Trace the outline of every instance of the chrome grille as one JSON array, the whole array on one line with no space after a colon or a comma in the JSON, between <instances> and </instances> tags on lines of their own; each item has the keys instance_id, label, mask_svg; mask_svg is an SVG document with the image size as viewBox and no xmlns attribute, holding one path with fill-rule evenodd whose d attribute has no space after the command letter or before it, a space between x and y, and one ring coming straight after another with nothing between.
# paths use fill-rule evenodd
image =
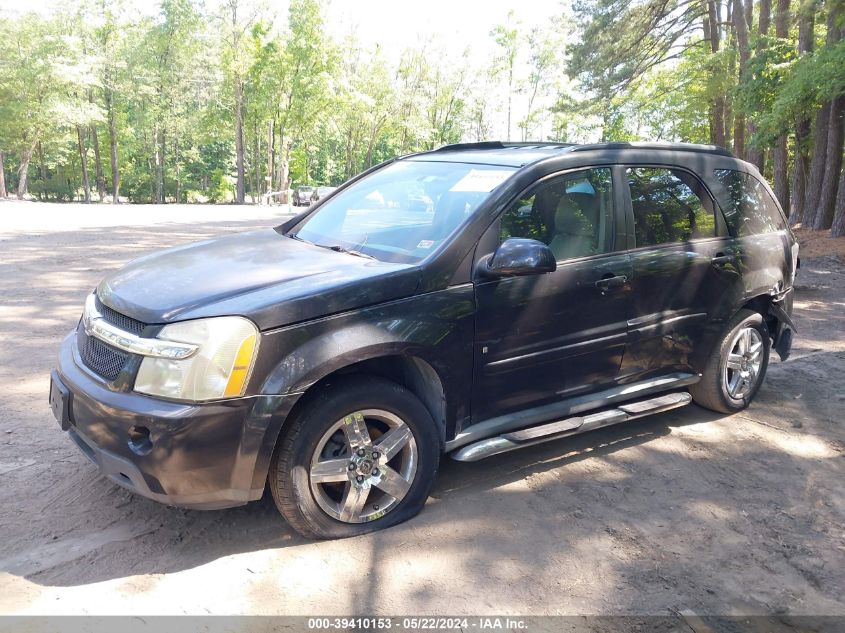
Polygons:
<instances>
[{"instance_id":1,"label":"chrome grille","mask_svg":"<svg viewBox=\"0 0 845 633\"><path fill-rule=\"evenodd\" d=\"M88 336L81 327L76 335L81 359L86 366L98 375L110 382L115 380L128 359L129 355L113 348L98 339Z\"/></svg>"},{"instance_id":2,"label":"chrome grille","mask_svg":"<svg viewBox=\"0 0 845 633\"><path fill-rule=\"evenodd\" d=\"M102 303L97 296L95 303L97 309L103 317L106 322L125 331L139 336L146 326L143 322L133 319L116 311Z\"/></svg>"},{"instance_id":3,"label":"chrome grille","mask_svg":"<svg viewBox=\"0 0 845 633\"><path fill-rule=\"evenodd\" d=\"M114 348L102 341L94 337L88 336L80 325L77 332L77 343L82 362L95 373L110 383L116 379L130 357L130 354ZM101 303L97 297L96 307L106 322L127 332L140 335L147 324L124 315Z\"/></svg>"}]
</instances>

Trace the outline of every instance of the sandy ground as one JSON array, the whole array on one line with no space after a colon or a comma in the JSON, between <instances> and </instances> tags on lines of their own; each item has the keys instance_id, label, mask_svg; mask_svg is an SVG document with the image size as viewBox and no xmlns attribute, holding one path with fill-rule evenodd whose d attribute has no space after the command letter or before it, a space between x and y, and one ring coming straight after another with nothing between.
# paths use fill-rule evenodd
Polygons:
<instances>
[{"instance_id":1,"label":"sandy ground","mask_svg":"<svg viewBox=\"0 0 845 633\"><path fill-rule=\"evenodd\" d=\"M628 424L470 464L445 461L433 496L420 517L386 532L344 541L314 543L301 539L283 522L268 499L234 510L203 512L168 508L135 496L102 479L58 427L46 403L49 377L61 338L76 324L84 297L105 272L144 252L213 235L278 223L279 207L91 207L5 202L0 203L0 426L0 613L33 614L378 614L671 614L687 609L706 614L845 614L845 433L843 429L845 353L845 260L835 253L804 257L796 300L796 320L800 330L792 359L773 363L757 402L745 412L726 418L693 406Z\"/></svg>"}]
</instances>

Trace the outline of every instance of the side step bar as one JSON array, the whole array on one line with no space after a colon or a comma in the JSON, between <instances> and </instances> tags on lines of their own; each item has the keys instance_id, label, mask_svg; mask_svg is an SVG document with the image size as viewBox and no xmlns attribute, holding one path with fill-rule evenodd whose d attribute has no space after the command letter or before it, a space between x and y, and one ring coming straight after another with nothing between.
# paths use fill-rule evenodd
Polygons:
<instances>
[{"instance_id":1,"label":"side step bar","mask_svg":"<svg viewBox=\"0 0 845 633\"><path fill-rule=\"evenodd\" d=\"M457 461L472 462L494 455L584 432L684 406L691 403L692 399L688 392L674 392L643 400L629 402L621 404L615 408L602 411L583 416L573 417L541 425L518 430L475 442L457 450L450 455Z\"/></svg>"}]
</instances>

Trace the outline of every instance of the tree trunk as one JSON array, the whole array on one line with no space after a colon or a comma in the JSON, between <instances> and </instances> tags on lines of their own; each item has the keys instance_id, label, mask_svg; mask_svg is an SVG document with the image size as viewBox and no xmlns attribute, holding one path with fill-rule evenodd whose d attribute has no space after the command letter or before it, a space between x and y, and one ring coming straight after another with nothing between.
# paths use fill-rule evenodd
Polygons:
<instances>
[{"instance_id":1,"label":"tree trunk","mask_svg":"<svg viewBox=\"0 0 845 633\"><path fill-rule=\"evenodd\" d=\"M838 237L845 236L845 169L843 169L840 176L837 195L835 205L835 212L831 230L831 237Z\"/></svg>"},{"instance_id":2,"label":"tree trunk","mask_svg":"<svg viewBox=\"0 0 845 633\"><path fill-rule=\"evenodd\" d=\"M98 194L99 202L103 202L105 197L105 184L100 153L96 123L92 122L89 127L91 135L92 147L94 151L95 165L95 178ZM93 91L89 90L88 95L89 103L94 103Z\"/></svg>"},{"instance_id":3,"label":"tree trunk","mask_svg":"<svg viewBox=\"0 0 845 633\"><path fill-rule=\"evenodd\" d=\"M104 174L102 167L96 124L91 124L90 130L95 161L95 175L98 194L100 203L105 200L106 192Z\"/></svg>"},{"instance_id":4,"label":"tree trunk","mask_svg":"<svg viewBox=\"0 0 845 633\"><path fill-rule=\"evenodd\" d=\"M165 202L164 197L164 169L165 141L163 132L157 124L154 129L155 159L155 202L160 204Z\"/></svg>"},{"instance_id":5,"label":"tree trunk","mask_svg":"<svg viewBox=\"0 0 845 633\"><path fill-rule=\"evenodd\" d=\"M785 135L779 138L773 153L773 170L774 192L777 199L787 216L790 216L790 201L789 170L788 140Z\"/></svg>"},{"instance_id":6,"label":"tree trunk","mask_svg":"<svg viewBox=\"0 0 845 633\"><path fill-rule=\"evenodd\" d=\"M809 117L802 114L797 117L796 124L794 162L791 197L791 212L789 219L791 224L804 223L805 215L805 205L808 165L809 160L807 144L809 140L810 128ZM814 35L815 13L818 0L799 3L798 18L799 35L798 40L798 53L800 57L813 51L814 45Z\"/></svg>"},{"instance_id":7,"label":"tree trunk","mask_svg":"<svg viewBox=\"0 0 845 633\"><path fill-rule=\"evenodd\" d=\"M116 115L114 107L113 91L109 88L105 89L105 98L109 125L110 143L110 157L112 177L111 187L112 189L112 204L119 204L119 176L117 132L116 127Z\"/></svg>"},{"instance_id":8,"label":"tree trunk","mask_svg":"<svg viewBox=\"0 0 845 633\"><path fill-rule=\"evenodd\" d=\"M790 216L790 201L788 139L787 133L778 138L775 146L773 158L774 168L774 192L786 214ZM778 0L775 18L775 33L778 38L785 39L789 37L789 12L790 0Z\"/></svg>"},{"instance_id":9,"label":"tree trunk","mask_svg":"<svg viewBox=\"0 0 845 633\"><path fill-rule=\"evenodd\" d=\"M741 0L733 0L733 22L739 54L739 83L746 81L748 61L750 56L748 34L748 24ZM735 118L734 141L734 153L740 158L745 158L745 116L741 111L737 111Z\"/></svg>"},{"instance_id":10,"label":"tree trunk","mask_svg":"<svg viewBox=\"0 0 845 633\"><path fill-rule=\"evenodd\" d=\"M822 188L826 172L826 163L833 151L840 153L836 160L841 161L841 144L837 142L836 147L829 147L829 140L836 140L835 136L831 139L831 132L841 135L841 127L838 131L830 129L834 116L838 119L833 102L829 101L824 103L817 113L815 123L812 158L805 197L804 224L811 229L821 225L821 210L819 206L822 195ZM827 33L826 44L828 48L835 46L840 38L840 31L837 23L842 1L837 0L828 3L827 20ZM829 186L835 187L835 183Z\"/></svg>"},{"instance_id":11,"label":"tree trunk","mask_svg":"<svg viewBox=\"0 0 845 633\"><path fill-rule=\"evenodd\" d=\"M150 176L149 180L150 194L149 199L150 203L156 203L156 164L155 157L156 151L157 131L154 127L153 133L152 145L150 145L146 129L143 132L143 153L146 157L147 168L147 172Z\"/></svg>"},{"instance_id":12,"label":"tree trunk","mask_svg":"<svg viewBox=\"0 0 845 633\"><path fill-rule=\"evenodd\" d=\"M760 0L759 7L760 14L759 16L758 33L762 35L768 35L771 21L771 0ZM759 51L765 49L765 44L762 42L758 42L757 50Z\"/></svg>"},{"instance_id":13,"label":"tree trunk","mask_svg":"<svg viewBox=\"0 0 845 633\"><path fill-rule=\"evenodd\" d=\"M279 163L279 180L280 190L287 192L290 188L289 175L289 160L291 148L291 143L283 138L280 138L281 156ZM285 202L291 202L285 193Z\"/></svg>"},{"instance_id":14,"label":"tree trunk","mask_svg":"<svg viewBox=\"0 0 845 633\"><path fill-rule=\"evenodd\" d=\"M825 161L822 181L818 204L818 209L813 226L814 230L825 230L831 228L834 215L838 184L840 177L840 170L842 163L843 139L843 116L845 112L845 96L840 96L833 101L827 131L827 157Z\"/></svg>"},{"instance_id":15,"label":"tree trunk","mask_svg":"<svg viewBox=\"0 0 845 633\"><path fill-rule=\"evenodd\" d=\"M513 64L512 60L509 67L508 84L508 93L507 116L507 141L511 141L511 128L512 108Z\"/></svg>"},{"instance_id":16,"label":"tree trunk","mask_svg":"<svg viewBox=\"0 0 845 633\"><path fill-rule=\"evenodd\" d=\"M804 202L804 213L803 225L808 228L813 228L818 211L818 205L821 195L821 188L825 170L824 165L827 155L828 125L830 121L831 109L831 102L826 102L817 112L814 126L813 139L813 146L809 169L806 177L807 181Z\"/></svg>"},{"instance_id":17,"label":"tree trunk","mask_svg":"<svg viewBox=\"0 0 845 633\"><path fill-rule=\"evenodd\" d=\"M235 76L235 142L236 156L237 178L235 204L245 204L245 180L244 157L243 118L243 84L240 76Z\"/></svg>"},{"instance_id":18,"label":"tree trunk","mask_svg":"<svg viewBox=\"0 0 845 633\"><path fill-rule=\"evenodd\" d=\"M796 150L794 154L794 160L790 202L790 208L789 223L795 225L800 223L803 224L804 214L804 200L806 189L807 158L804 152L798 149L796 143ZM802 128L798 127L796 133L796 137L802 132Z\"/></svg>"},{"instance_id":19,"label":"tree trunk","mask_svg":"<svg viewBox=\"0 0 845 633\"><path fill-rule=\"evenodd\" d=\"M756 51L758 55L764 51L765 47L765 38L768 34L771 20L771 0L760 0L759 7L758 37ZM764 153L761 147L755 146L754 139L757 129L756 123L751 117L748 122L748 136L752 143L752 147L748 151L748 161L757 166L761 173L764 171Z\"/></svg>"},{"instance_id":20,"label":"tree trunk","mask_svg":"<svg viewBox=\"0 0 845 633\"><path fill-rule=\"evenodd\" d=\"M103 202L105 200L106 192L104 174L102 165L96 124L91 124L90 129L91 139L95 162L95 178L98 194L99 202Z\"/></svg>"},{"instance_id":21,"label":"tree trunk","mask_svg":"<svg viewBox=\"0 0 845 633\"><path fill-rule=\"evenodd\" d=\"M825 153L824 162L822 166L822 176L817 204L818 205L813 226L814 230L825 230L830 228L832 223L840 170L842 162L843 138L843 115L845 115L845 95L840 95L830 103L828 122L825 138ZM835 0L828 3L827 34L827 47L834 47L842 38L842 33L839 27L839 20L843 6L843 0Z\"/></svg>"},{"instance_id":22,"label":"tree trunk","mask_svg":"<svg viewBox=\"0 0 845 633\"><path fill-rule=\"evenodd\" d=\"M80 164L85 203L91 203L91 194L87 163L87 151L85 147L84 136L84 131L82 126L78 125L76 127L77 131L78 147L80 159Z\"/></svg>"},{"instance_id":23,"label":"tree trunk","mask_svg":"<svg viewBox=\"0 0 845 633\"><path fill-rule=\"evenodd\" d=\"M7 198L8 194L6 186L5 175L5 169L3 157L3 152L4 151L0 150L0 198Z\"/></svg>"},{"instance_id":24,"label":"tree trunk","mask_svg":"<svg viewBox=\"0 0 845 633\"><path fill-rule=\"evenodd\" d=\"M31 143L24 151L21 156L21 160L18 169L18 180L16 193L17 199L22 199L27 192L28 176L28 170L32 155L35 149L35 143Z\"/></svg>"},{"instance_id":25,"label":"tree trunk","mask_svg":"<svg viewBox=\"0 0 845 633\"><path fill-rule=\"evenodd\" d=\"M250 192L252 201L254 204L256 201L256 196L260 194L260 180L261 176L260 161L260 137L257 123L255 123L253 127L253 157L252 155L253 178Z\"/></svg>"},{"instance_id":26,"label":"tree trunk","mask_svg":"<svg viewBox=\"0 0 845 633\"><path fill-rule=\"evenodd\" d=\"M36 145L36 150L38 158L38 176L42 185L41 190L37 193L39 201L45 200L49 202L49 197L47 189L47 180L44 157L43 150L43 145L40 140Z\"/></svg>"},{"instance_id":27,"label":"tree trunk","mask_svg":"<svg viewBox=\"0 0 845 633\"><path fill-rule=\"evenodd\" d=\"M722 93L714 98L710 107L711 113L711 143L718 146L722 147L726 146L725 128L725 98ZM706 22L706 36L709 38L711 54L717 54L720 47L720 30L718 14L715 0L709 0L707 3L708 14Z\"/></svg>"},{"instance_id":28,"label":"tree trunk","mask_svg":"<svg viewBox=\"0 0 845 633\"><path fill-rule=\"evenodd\" d=\"M266 193L269 193L273 191L273 178L275 171L275 131L275 119L273 119L268 122L268 158L267 181L267 188Z\"/></svg>"},{"instance_id":29,"label":"tree trunk","mask_svg":"<svg viewBox=\"0 0 845 633\"><path fill-rule=\"evenodd\" d=\"M175 171L175 201L178 205L181 201L181 171L179 153L178 135L174 135L173 146L172 148L173 152Z\"/></svg>"}]
</instances>

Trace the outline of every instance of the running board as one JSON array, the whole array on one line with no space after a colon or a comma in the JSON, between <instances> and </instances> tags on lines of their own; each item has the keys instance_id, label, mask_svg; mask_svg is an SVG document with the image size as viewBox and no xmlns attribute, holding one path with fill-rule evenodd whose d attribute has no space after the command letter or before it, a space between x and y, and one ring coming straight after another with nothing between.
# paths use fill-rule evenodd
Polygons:
<instances>
[{"instance_id":1,"label":"running board","mask_svg":"<svg viewBox=\"0 0 845 633\"><path fill-rule=\"evenodd\" d=\"M621 404L615 408L518 430L475 442L453 452L450 456L457 461L474 462L494 455L608 426L687 405L693 400L688 392L674 392L643 400L629 402Z\"/></svg>"}]
</instances>

